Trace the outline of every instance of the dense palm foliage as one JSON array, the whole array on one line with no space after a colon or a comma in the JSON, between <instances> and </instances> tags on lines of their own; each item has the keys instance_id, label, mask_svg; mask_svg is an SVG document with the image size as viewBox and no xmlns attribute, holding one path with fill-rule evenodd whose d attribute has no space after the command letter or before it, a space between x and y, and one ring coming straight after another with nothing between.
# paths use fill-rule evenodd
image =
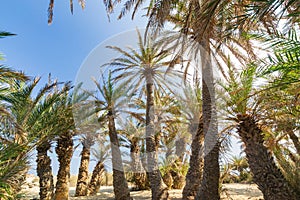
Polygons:
<instances>
[{"instance_id":1,"label":"dense palm foliage","mask_svg":"<svg viewBox=\"0 0 300 200\"><path fill-rule=\"evenodd\" d=\"M300 142L299 137L300 99L299 95L300 67L299 18L300 3L295 0L279 0L263 1L258 0L240 1L192 0L186 1L154 0L147 6L148 28L143 40L141 32L137 32L138 48L122 49L116 46L107 47L121 54L103 66L110 73L103 73L99 80L95 80L97 92L78 93L78 87L72 91L69 83L65 84L49 81L44 87L38 88L39 78L30 79L21 73L0 65L0 199L14 199L20 196L20 190L30 165L29 161L30 153L37 149L37 170L40 186L40 199L48 200L53 199L61 200L69 198L70 165L78 137L82 146L81 159L77 183L76 196L96 195L99 190L105 168L104 161L111 155L115 199L130 199L128 181L135 183L135 189L147 189L150 184L153 199L168 199L168 188L183 189L182 199L220 199L220 182L254 182L262 192L265 199L300 199ZM222 167L220 177L220 135L226 133L237 136L241 141L245 158L234 157L226 167ZM60 164L55 190L51 165L51 159L48 154L53 144ZM132 8L134 18L136 12L146 1L124 1L124 6L119 17L120 19ZM109 0L104 2L108 14L112 13L116 4L123 1L113 2ZM54 0L50 0L48 11L48 24L52 23L53 18ZM170 33L158 35L167 22L175 29ZM191 75L188 67L194 58L201 58ZM223 76L216 85L213 62ZM98 160L90 178L89 173L90 160L94 157ZM0 32L0 38L13 35L7 32ZM131 172L125 173L125 163L129 163ZM85 8L85 0L79 0L81 7ZM70 9L73 14L73 1L70 0ZM221 100L217 102L215 90ZM193 55L187 58L182 58L189 53ZM217 112L222 117L217 119ZM126 180L128 173L131 180ZM122 158L122 153L128 154ZM189 78L194 81L188 83Z\"/></svg>"}]
</instances>

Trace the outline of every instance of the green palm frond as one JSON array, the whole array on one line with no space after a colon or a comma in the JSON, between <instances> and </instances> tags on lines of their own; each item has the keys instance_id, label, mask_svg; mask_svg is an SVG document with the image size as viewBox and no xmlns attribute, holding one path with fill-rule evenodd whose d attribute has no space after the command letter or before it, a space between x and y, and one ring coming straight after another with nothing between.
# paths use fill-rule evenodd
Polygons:
<instances>
[{"instance_id":1,"label":"green palm frond","mask_svg":"<svg viewBox=\"0 0 300 200\"><path fill-rule=\"evenodd\" d=\"M273 56L271 53L263 62L263 64L260 70L262 76L268 75L277 72L281 73L282 79L286 78L292 81L299 79L300 59L300 43L299 36L297 30L293 29L285 34L278 32L272 35L256 35L255 38L260 40L267 46L265 47L273 50Z\"/></svg>"}]
</instances>

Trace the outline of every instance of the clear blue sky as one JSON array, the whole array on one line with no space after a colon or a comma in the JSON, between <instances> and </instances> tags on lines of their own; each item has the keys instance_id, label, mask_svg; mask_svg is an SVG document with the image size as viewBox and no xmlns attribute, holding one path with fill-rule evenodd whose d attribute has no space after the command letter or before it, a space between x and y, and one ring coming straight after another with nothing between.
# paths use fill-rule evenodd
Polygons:
<instances>
[{"instance_id":1,"label":"clear blue sky","mask_svg":"<svg viewBox=\"0 0 300 200\"><path fill-rule=\"evenodd\" d=\"M132 22L129 15L125 18L121 20L117 20L117 14L111 16L111 22L109 22L102 1L100 0L87 1L86 9L82 12L80 5L74 0L74 14L72 15L69 8L69 1L55 1L54 14L54 20L52 25L47 25L47 11L49 0L28 0L24 1L16 0L10 0L1 2L0 13L1 13L0 24L0 30L8 31L18 35L0 40L0 52L3 52L6 56L5 64L19 70L24 70L28 75L46 77L50 71L53 77L55 77L62 81L70 80L74 81L77 71L84 59L93 48L104 40L118 33L137 27L143 27L146 23L146 18L138 17Z\"/></svg>"},{"instance_id":2,"label":"clear blue sky","mask_svg":"<svg viewBox=\"0 0 300 200\"><path fill-rule=\"evenodd\" d=\"M10 0L1 2L0 13L1 13L0 22L0 31L9 31L18 35L0 40L0 50L5 56L5 61L0 61L0 64L4 64L15 69L24 71L27 75L34 76L42 76L42 82L47 81L48 74L51 72L53 78L57 78L60 81L70 81L74 82L78 70L84 60L88 55L99 43L116 34L139 27L145 27L146 21L146 17L141 17L142 13L139 14L133 22L128 14L123 20L116 20L118 12L111 16L111 20L109 23L102 0L87 1L85 10L83 12L77 1L74 1L74 14L72 15L69 8L69 1L55 1L54 14L54 19L52 25L47 25L47 12L49 0ZM75 174L78 172L80 147L74 154L70 173ZM56 175L58 168L58 164L56 159L52 159L54 172ZM31 160L36 160L34 153ZM51 158L55 158L55 154L52 154ZM36 162L32 162L34 166Z\"/></svg>"}]
</instances>

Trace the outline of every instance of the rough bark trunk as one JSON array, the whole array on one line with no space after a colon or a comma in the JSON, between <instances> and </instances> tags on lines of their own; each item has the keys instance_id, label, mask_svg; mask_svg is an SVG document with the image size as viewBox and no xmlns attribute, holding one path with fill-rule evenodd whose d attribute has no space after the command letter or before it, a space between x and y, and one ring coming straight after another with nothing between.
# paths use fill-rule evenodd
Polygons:
<instances>
[{"instance_id":1,"label":"rough bark trunk","mask_svg":"<svg viewBox=\"0 0 300 200\"><path fill-rule=\"evenodd\" d=\"M59 164L59 168L57 176L56 188L54 198L56 200L68 200L69 196L69 186L70 170L70 166L71 160L73 153L73 143L72 136L70 132L61 135L60 136L57 143L56 151L58 158Z\"/></svg>"},{"instance_id":2,"label":"rough bark trunk","mask_svg":"<svg viewBox=\"0 0 300 200\"><path fill-rule=\"evenodd\" d=\"M265 200L272 200L285 199L294 200L299 199L292 190L280 170L275 163L272 155L264 145L263 142L264 142L263 138L262 131L258 126L254 118L250 116L245 114L246 115L238 115L239 124L238 127L238 132L241 138L245 145L245 150L246 156L248 160L249 166L253 174L253 178L254 182L258 185L258 187L262 192Z\"/></svg>"},{"instance_id":3,"label":"rough bark trunk","mask_svg":"<svg viewBox=\"0 0 300 200\"><path fill-rule=\"evenodd\" d=\"M219 141L217 119L216 107L215 96L215 90L213 72L213 67L211 61L209 37L205 35L200 44L202 46L201 55L202 77L202 99L203 103L202 105L203 121L204 143L204 159L203 176L200 188L197 194L197 199L202 200L220 200L219 185L220 172L219 159Z\"/></svg>"},{"instance_id":4,"label":"rough bark trunk","mask_svg":"<svg viewBox=\"0 0 300 200\"><path fill-rule=\"evenodd\" d=\"M83 148L81 154L81 161L79 169L78 177L77 182L75 196L87 196L88 182L89 177L88 170L90 158L90 146L87 144L83 144Z\"/></svg>"},{"instance_id":5,"label":"rough bark trunk","mask_svg":"<svg viewBox=\"0 0 300 200\"><path fill-rule=\"evenodd\" d=\"M39 186L40 191L39 192L40 200L52 200L54 192L53 176L52 171L51 164L51 160L49 156L47 154L48 150L50 150L51 146L49 142L50 141L46 141L41 144L42 145L37 146L37 174L39 177L39 182L40 188Z\"/></svg>"},{"instance_id":6,"label":"rough bark trunk","mask_svg":"<svg viewBox=\"0 0 300 200\"><path fill-rule=\"evenodd\" d=\"M182 199L184 200L193 199L196 195L200 185L203 166L203 143L204 139L203 128L203 120L201 119L200 118L198 123L191 124L190 131L193 136L193 138L191 148L191 154L189 164L189 168L186 177L186 184L183 190L182 195L183 195Z\"/></svg>"},{"instance_id":7,"label":"rough bark trunk","mask_svg":"<svg viewBox=\"0 0 300 200\"><path fill-rule=\"evenodd\" d=\"M92 173L92 176L89 184L88 189L87 195L90 196L96 195L100 188L101 184L101 178L102 174L104 171L104 164L102 162L98 162L95 167Z\"/></svg>"},{"instance_id":8,"label":"rough bark trunk","mask_svg":"<svg viewBox=\"0 0 300 200\"><path fill-rule=\"evenodd\" d=\"M145 81L147 82L146 89L147 94L146 111L146 142L147 164L147 169L150 182L151 189L152 195L152 200L168 199L168 189L164 183L158 166L157 155L156 146L157 148L156 141L155 133L154 120L154 109L153 92L154 84L153 86L153 81L150 77Z\"/></svg>"},{"instance_id":9,"label":"rough bark trunk","mask_svg":"<svg viewBox=\"0 0 300 200\"><path fill-rule=\"evenodd\" d=\"M148 189L147 182L146 182L147 180L146 173L143 167L140 157L140 148L138 144L138 140L134 138L133 138L131 142L131 147L130 151L131 159L131 163L133 174L133 179L135 186L134 190L143 190Z\"/></svg>"},{"instance_id":10,"label":"rough bark trunk","mask_svg":"<svg viewBox=\"0 0 300 200\"><path fill-rule=\"evenodd\" d=\"M119 142L117 135L114 118L113 113L111 110L108 115L109 121L109 134L112 152L112 157L113 177L113 183L115 198L117 200L127 200L131 199L129 190L127 182L124 171Z\"/></svg>"}]
</instances>

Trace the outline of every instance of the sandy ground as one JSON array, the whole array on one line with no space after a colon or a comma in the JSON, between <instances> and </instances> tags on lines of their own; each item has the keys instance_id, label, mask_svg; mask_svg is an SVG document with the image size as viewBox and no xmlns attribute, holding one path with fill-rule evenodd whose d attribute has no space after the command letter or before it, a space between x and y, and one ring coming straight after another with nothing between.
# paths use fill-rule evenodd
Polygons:
<instances>
[{"instance_id":1,"label":"sandy ground","mask_svg":"<svg viewBox=\"0 0 300 200\"><path fill-rule=\"evenodd\" d=\"M253 184L224 184L223 187L221 196L223 200L263 200L262 193L258 190L257 185ZM26 179L26 183L23 187L22 194L23 192L24 198L22 199L27 200L38 199L39 195L39 191L38 178L33 175L28 175ZM114 195L113 194L113 186L101 186L99 193L97 193L97 196L89 197L74 197L75 191L75 187L70 187L70 200L102 200L113 199ZM135 191L130 193L134 200L151 200L151 191ZM182 191L180 190L169 190L170 199L177 200L181 199L181 195Z\"/></svg>"},{"instance_id":2,"label":"sandy ground","mask_svg":"<svg viewBox=\"0 0 300 200\"><path fill-rule=\"evenodd\" d=\"M263 200L262 194L257 188L256 184L226 184L223 186L222 199L225 200ZM91 197L73 197L74 195L75 188L73 187L70 188L70 200L102 200L113 199L113 186L102 186L97 196ZM39 189L38 186L32 186L31 188L27 187L22 190L25 195L25 199L31 199L38 198L38 193ZM131 196L136 200L150 200L151 195L150 191L138 191L136 192L131 192ZM181 199L181 190L170 190L169 192L171 199L176 200Z\"/></svg>"}]
</instances>

